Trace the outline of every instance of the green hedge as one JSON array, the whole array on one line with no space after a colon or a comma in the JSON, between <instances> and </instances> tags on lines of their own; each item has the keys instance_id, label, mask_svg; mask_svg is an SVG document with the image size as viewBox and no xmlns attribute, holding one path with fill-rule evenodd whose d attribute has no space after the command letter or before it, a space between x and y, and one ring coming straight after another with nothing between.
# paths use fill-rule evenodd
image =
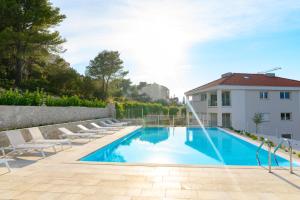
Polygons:
<instances>
[{"instance_id":1,"label":"green hedge","mask_svg":"<svg viewBox=\"0 0 300 200\"><path fill-rule=\"evenodd\" d=\"M72 96L54 97L47 94L40 90L33 92L26 91L24 92L17 90L9 89L11 90L6 90L0 91L0 105L12 105L35 106L39 106L43 105L50 106L63 106L61 107L70 106L93 107L97 107L104 108L107 104L106 102L96 99L92 100L88 100L82 99L77 96ZM185 107L169 106L164 106L158 103L145 103L139 102L130 101L126 102L115 102L117 117L120 118L128 117L133 118L140 118L147 115L168 115L172 116L180 114L185 115Z\"/></svg>"},{"instance_id":2,"label":"green hedge","mask_svg":"<svg viewBox=\"0 0 300 200\"><path fill-rule=\"evenodd\" d=\"M43 105L50 106L63 106L61 107L70 106L92 107L98 107L102 108L106 106L106 102L97 99L93 100L88 100L82 99L77 96L72 96L54 97L47 95L42 91L38 90L34 92L25 91L23 93L18 90L15 90L12 89L8 90L0 91L0 105L13 105L34 106L39 106Z\"/></svg>"},{"instance_id":3,"label":"green hedge","mask_svg":"<svg viewBox=\"0 0 300 200\"><path fill-rule=\"evenodd\" d=\"M171 116L179 114L180 109L184 112L184 107L168 106L164 106L158 103L146 103L131 101L129 102L118 102L114 105L116 105L116 110L117 118L140 118L147 115L171 115Z\"/></svg>"},{"instance_id":4,"label":"green hedge","mask_svg":"<svg viewBox=\"0 0 300 200\"><path fill-rule=\"evenodd\" d=\"M45 94L41 91L38 90L34 92L25 91L27 92L22 93L18 90L14 90L10 89L11 90L5 90L0 92L0 105L21 105L34 106L38 106L43 105Z\"/></svg>"}]
</instances>

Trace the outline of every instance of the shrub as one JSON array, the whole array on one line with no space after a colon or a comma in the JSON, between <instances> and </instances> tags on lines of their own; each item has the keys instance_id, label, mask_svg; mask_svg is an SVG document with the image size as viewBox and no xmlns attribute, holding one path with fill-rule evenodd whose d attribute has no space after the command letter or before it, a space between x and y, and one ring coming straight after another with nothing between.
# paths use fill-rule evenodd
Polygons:
<instances>
[{"instance_id":1,"label":"shrub","mask_svg":"<svg viewBox=\"0 0 300 200\"><path fill-rule=\"evenodd\" d=\"M259 138L255 135L251 135L251 137L253 140L257 140Z\"/></svg>"},{"instance_id":2,"label":"shrub","mask_svg":"<svg viewBox=\"0 0 300 200\"><path fill-rule=\"evenodd\" d=\"M10 90L2 91L0 94L0 105L15 105L34 106L39 106L43 104L45 96L44 92L41 90L37 90L34 92L24 91L26 92L22 93L19 90L15 89L16 90L11 89Z\"/></svg>"},{"instance_id":3,"label":"shrub","mask_svg":"<svg viewBox=\"0 0 300 200\"><path fill-rule=\"evenodd\" d=\"M264 140L264 137L259 137L259 140L262 141Z\"/></svg>"},{"instance_id":4,"label":"shrub","mask_svg":"<svg viewBox=\"0 0 300 200\"><path fill-rule=\"evenodd\" d=\"M91 107L97 107L102 108L106 106L106 103L102 101L97 99L93 100L87 100L81 99L77 96L72 96L70 97L66 96L60 97L56 97L48 96L45 103L48 106L72 106Z\"/></svg>"},{"instance_id":5,"label":"shrub","mask_svg":"<svg viewBox=\"0 0 300 200\"><path fill-rule=\"evenodd\" d=\"M21 95L18 90L9 89L11 90L2 91L0 97L0 104L3 105L20 105L18 104L20 101Z\"/></svg>"},{"instance_id":6,"label":"shrub","mask_svg":"<svg viewBox=\"0 0 300 200\"><path fill-rule=\"evenodd\" d=\"M67 96L63 97L67 106L81 106L81 101L82 101L79 97L75 95L76 96L66 97Z\"/></svg>"},{"instance_id":7,"label":"shrub","mask_svg":"<svg viewBox=\"0 0 300 200\"><path fill-rule=\"evenodd\" d=\"M125 111L124 107L122 103L115 103L116 113L116 117L119 118L124 118L124 115Z\"/></svg>"},{"instance_id":8,"label":"shrub","mask_svg":"<svg viewBox=\"0 0 300 200\"><path fill-rule=\"evenodd\" d=\"M168 115L169 111L168 107L164 106L163 108L162 106L162 112L164 115Z\"/></svg>"},{"instance_id":9,"label":"shrub","mask_svg":"<svg viewBox=\"0 0 300 200\"><path fill-rule=\"evenodd\" d=\"M298 158L300 158L300 153L298 153Z\"/></svg>"},{"instance_id":10,"label":"shrub","mask_svg":"<svg viewBox=\"0 0 300 200\"><path fill-rule=\"evenodd\" d=\"M179 110L179 108L174 106L170 107L169 108L169 115L174 116L178 114Z\"/></svg>"},{"instance_id":11,"label":"shrub","mask_svg":"<svg viewBox=\"0 0 300 200\"><path fill-rule=\"evenodd\" d=\"M248 137L251 137L251 134L248 132L247 132L244 134Z\"/></svg>"},{"instance_id":12,"label":"shrub","mask_svg":"<svg viewBox=\"0 0 300 200\"><path fill-rule=\"evenodd\" d=\"M240 130L233 129L237 134L242 135L243 135L243 132Z\"/></svg>"},{"instance_id":13,"label":"shrub","mask_svg":"<svg viewBox=\"0 0 300 200\"><path fill-rule=\"evenodd\" d=\"M270 140L268 140L267 143L268 144L272 147L274 147L275 146L273 142Z\"/></svg>"},{"instance_id":14,"label":"shrub","mask_svg":"<svg viewBox=\"0 0 300 200\"><path fill-rule=\"evenodd\" d=\"M43 105L52 106L73 106L94 107L99 107L101 108L106 106L106 102L97 99L91 100L87 100L81 99L77 96L73 96L67 97L69 96L58 97L46 96L46 94L41 90L37 90L34 92L25 91L23 93L18 90L9 89L11 90L9 90L4 91L0 92L0 105L13 105L34 106L39 106Z\"/></svg>"}]
</instances>

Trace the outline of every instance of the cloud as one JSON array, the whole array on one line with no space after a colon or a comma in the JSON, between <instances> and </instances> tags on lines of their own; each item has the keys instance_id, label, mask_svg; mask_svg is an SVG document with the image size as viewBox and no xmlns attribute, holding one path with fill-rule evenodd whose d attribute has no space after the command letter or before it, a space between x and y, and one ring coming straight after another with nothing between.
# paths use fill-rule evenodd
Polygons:
<instances>
[{"instance_id":1,"label":"cloud","mask_svg":"<svg viewBox=\"0 0 300 200\"><path fill-rule=\"evenodd\" d=\"M136 82L140 81L157 82L171 88L174 93L181 95L186 89L190 89L189 83L190 69L196 67L201 71L201 66L191 66L189 62L189 51L192 46L211 40L233 37L243 34L251 34L257 31L278 30L288 17L289 12L300 10L300 2L292 0L243 0L239 1L227 0L209 0L134 0L100 1L95 0L83 1L78 0L70 1L63 1L54 0L53 4L61 7L62 11L68 17L59 28L68 41L65 46L68 50L64 56L71 64L76 65L86 63L104 49L119 50L130 71L130 78ZM81 66L81 73L85 66Z\"/></svg>"}]
</instances>

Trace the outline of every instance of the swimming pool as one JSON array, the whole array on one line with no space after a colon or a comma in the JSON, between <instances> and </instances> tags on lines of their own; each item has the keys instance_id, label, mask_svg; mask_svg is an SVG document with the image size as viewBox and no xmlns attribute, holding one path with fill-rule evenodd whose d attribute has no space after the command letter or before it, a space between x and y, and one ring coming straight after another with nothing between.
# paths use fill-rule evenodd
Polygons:
<instances>
[{"instance_id":1,"label":"swimming pool","mask_svg":"<svg viewBox=\"0 0 300 200\"><path fill-rule=\"evenodd\" d=\"M180 127L172 128L152 127L150 128L141 128L118 140L80 159L80 161L107 162L140 163L169 164L186 164L209 165L230 165L253 166L257 166L256 154L257 146L254 145L232 135L218 128L212 128L206 129L216 149L214 149L212 145L201 128L192 128ZM268 152L262 149L259 156L261 161L261 164L265 166L268 164ZM285 159L277 155L277 159L280 166L288 166L289 162ZM276 166L273 157L272 159L272 165Z\"/></svg>"}]
</instances>

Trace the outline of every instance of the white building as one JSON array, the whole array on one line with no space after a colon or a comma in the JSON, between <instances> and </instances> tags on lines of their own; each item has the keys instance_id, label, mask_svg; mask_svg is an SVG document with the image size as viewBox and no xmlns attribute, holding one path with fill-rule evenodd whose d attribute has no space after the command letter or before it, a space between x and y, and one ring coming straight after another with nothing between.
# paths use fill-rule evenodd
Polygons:
<instances>
[{"instance_id":1,"label":"white building","mask_svg":"<svg viewBox=\"0 0 300 200\"><path fill-rule=\"evenodd\" d=\"M160 85L156 83L152 83L154 84L147 84L139 90L139 94L143 94L143 93L149 96L153 101L160 100L164 100L168 101L169 99L169 89L167 87Z\"/></svg>"},{"instance_id":2,"label":"white building","mask_svg":"<svg viewBox=\"0 0 300 200\"><path fill-rule=\"evenodd\" d=\"M292 134L293 139L300 140L300 81L292 80L275 76L275 74L254 74L232 73L223 74L220 79L214 81L186 92L185 94L199 118L206 126L232 127L239 130L245 130L249 132L255 132L256 128L255 124L252 119L257 112L263 114L263 122L259 127L259 133L265 135L279 137L283 134ZM191 114L191 110L187 108L190 118L190 123L195 123L195 117Z\"/></svg>"}]
</instances>

